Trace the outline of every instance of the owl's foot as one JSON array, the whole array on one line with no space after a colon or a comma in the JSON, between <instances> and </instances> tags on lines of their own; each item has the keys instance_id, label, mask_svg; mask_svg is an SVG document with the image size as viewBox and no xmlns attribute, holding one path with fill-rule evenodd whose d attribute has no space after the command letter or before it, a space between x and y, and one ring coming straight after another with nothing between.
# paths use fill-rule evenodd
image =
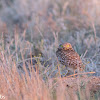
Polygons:
<instances>
[{"instance_id":1,"label":"owl's foot","mask_svg":"<svg viewBox=\"0 0 100 100\"><path fill-rule=\"evenodd\" d=\"M66 77L72 77L76 78L74 77L78 74L77 73L76 74L74 69L74 74L72 74L72 73L69 69L68 72L66 75Z\"/></svg>"},{"instance_id":2,"label":"owl's foot","mask_svg":"<svg viewBox=\"0 0 100 100\"><path fill-rule=\"evenodd\" d=\"M72 71L68 70L67 74L64 76L66 77L71 75L72 73Z\"/></svg>"}]
</instances>

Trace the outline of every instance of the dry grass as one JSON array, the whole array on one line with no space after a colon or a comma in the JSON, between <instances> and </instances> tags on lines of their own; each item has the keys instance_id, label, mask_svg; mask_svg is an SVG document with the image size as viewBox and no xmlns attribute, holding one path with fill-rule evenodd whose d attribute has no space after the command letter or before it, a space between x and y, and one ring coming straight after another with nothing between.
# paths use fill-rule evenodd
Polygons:
<instances>
[{"instance_id":1,"label":"dry grass","mask_svg":"<svg viewBox=\"0 0 100 100\"><path fill-rule=\"evenodd\" d=\"M66 69L66 72L63 72L64 67L60 67L55 56L55 52L57 44L57 43L55 40L55 43L49 46L45 46L44 41L43 44L40 42L41 45L38 44L36 51L35 50L33 47L33 51L34 57L31 53L32 44L24 39L23 40L21 39L26 37L23 37L23 35L19 37L19 35L17 34L15 34L16 36L15 40L11 40L14 42L10 42L9 45L4 46L4 38L1 42L0 64L1 65L0 70L0 92L2 96L5 96L6 100L34 100L39 100L37 99L44 100L90 100L92 99L99 100L100 81L100 77L96 77L91 75L95 73L93 72L85 72L75 75L79 75L76 77L71 77L61 78L61 74L63 76L67 71ZM90 63L92 62L86 61L87 66L88 64L87 68L90 68L90 70L88 69L85 70L88 71L96 71L96 73L97 73L97 66L96 66L95 62L92 64L95 64L96 68L95 70L92 70ZM36 60L37 62L37 64L31 65L32 64L26 61L33 61ZM27 58L26 54L27 56L31 55L31 58ZM54 34L56 40L57 40L55 33ZM38 51L39 48L42 51ZM21 67L17 67L20 65L21 63ZM98 76L98 73L94 75ZM49 62L46 64L47 60ZM28 66L26 64L25 62L27 62ZM36 71L33 69L36 68ZM49 57L51 57L51 61L50 59ZM43 64L42 62L43 60Z\"/></svg>"},{"instance_id":2,"label":"dry grass","mask_svg":"<svg viewBox=\"0 0 100 100\"><path fill-rule=\"evenodd\" d=\"M82 0L72 1L74 0L50 0L52 1L46 0L36 0L38 1L33 0L27 1L29 0L1 0L0 3L0 96L5 96L6 100L100 100L100 28L99 30L100 24L100 17L99 19L100 13L100 0L84 0L84 4ZM70 42L75 50L81 57L86 67L85 72L77 75L77 77L64 77L67 72L66 68L58 63L55 53L59 43L63 43L66 42ZM32 64L34 60L34 65Z\"/></svg>"},{"instance_id":3,"label":"dry grass","mask_svg":"<svg viewBox=\"0 0 100 100\"><path fill-rule=\"evenodd\" d=\"M9 66L3 67L5 66L0 67L0 91L1 95L5 96L6 100L39 100L59 100L78 100L79 97L80 99L81 100L92 100L89 98L95 98L94 94L96 94L98 99L96 100L99 100L99 96L98 92L100 89L100 78L94 77L90 76L92 77L85 76L87 75L77 78L79 77L73 78L60 78L58 77L54 79L48 77L48 79L44 80L42 78L38 73L34 72L34 69L31 73L31 78L29 75L27 72L28 71L24 71L26 72L25 76L23 73L20 77L16 69L16 67L14 63L13 65L13 69L7 67Z\"/></svg>"}]
</instances>

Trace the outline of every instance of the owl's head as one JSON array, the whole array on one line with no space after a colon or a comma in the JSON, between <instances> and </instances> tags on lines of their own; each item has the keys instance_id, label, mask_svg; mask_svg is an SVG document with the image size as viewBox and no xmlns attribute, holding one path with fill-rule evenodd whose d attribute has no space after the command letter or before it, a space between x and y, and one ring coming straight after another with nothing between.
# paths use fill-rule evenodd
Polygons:
<instances>
[{"instance_id":1,"label":"owl's head","mask_svg":"<svg viewBox=\"0 0 100 100\"><path fill-rule=\"evenodd\" d=\"M59 50L60 49L66 50L73 49L70 43L63 43L65 44L60 44L59 46Z\"/></svg>"}]
</instances>

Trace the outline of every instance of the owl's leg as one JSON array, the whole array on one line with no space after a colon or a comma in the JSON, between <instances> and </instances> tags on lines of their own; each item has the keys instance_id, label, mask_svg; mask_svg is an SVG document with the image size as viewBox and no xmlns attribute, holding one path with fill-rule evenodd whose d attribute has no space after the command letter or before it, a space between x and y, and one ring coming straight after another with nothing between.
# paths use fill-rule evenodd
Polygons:
<instances>
[{"instance_id":1,"label":"owl's leg","mask_svg":"<svg viewBox=\"0 0 100 100\"><path fill-rule=\"evenodd\" d=\"M75 69L74 71L74 75L73 75L75 78Z\"/></svg>"},{"instance_id":2,"label":"owl's leg","mask_svg":"<svg viewBox=\"0 0 100 100\"><path fill-rule=\"evenodd\" d=\"M75 73L75 69L73 74L68 76L69 77L74 77L75 79L76 74Z\"/></svg>"},{"instance_id":3,"label":"owl's leg","mask_svg":"<svg viewBox=\"0 0 100 100\"><path fill-rule=\"evenodd\" d=\"M73 71L69 70L68 69L67 75L66 73L65 77L73 77L74 76Z\"/></svg>"},{"instance_id":4,"label":"owl's leg","mask_svg":"<svg viewBox=\"0 0 100 100\"><path fill-rule=\"evenodd\" d=\"M67 73L65 76L71 75L71 71L69 69Z\"/></svg>"},{"instance_id":5,"label":"owl's leg","mask_svg":"<svg viewBox=\"0 0 100 100\"><path fill-rule=\"evenodd\" d=\"M76 75L74 70L74 74L69 74L71 75L66 74L65 77L74 77L74 79Z\"/></svg>"}]
</instances>

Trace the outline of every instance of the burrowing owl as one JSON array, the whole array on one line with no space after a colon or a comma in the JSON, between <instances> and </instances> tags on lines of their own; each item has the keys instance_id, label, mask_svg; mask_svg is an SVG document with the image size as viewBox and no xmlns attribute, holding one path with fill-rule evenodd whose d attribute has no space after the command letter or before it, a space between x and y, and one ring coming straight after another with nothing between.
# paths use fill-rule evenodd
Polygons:
<instances>
[{"instance_id":1,"label":"burrowing owl","mask_svg":"<svg viewBox=\"0 0 100 100\"><path fill-rule=\"evenodd\" d=\"M83 71L85 67L84 64L83 64L81 59L79 55L77 55L79 54L75 52L70 43L66 43L59 45L57 52L56 50L56 55L61 64L65 65L68 69L69 70L74 71L75 74L75 70L78 69L81 71Z\"/></svg>"}]
</instances>

